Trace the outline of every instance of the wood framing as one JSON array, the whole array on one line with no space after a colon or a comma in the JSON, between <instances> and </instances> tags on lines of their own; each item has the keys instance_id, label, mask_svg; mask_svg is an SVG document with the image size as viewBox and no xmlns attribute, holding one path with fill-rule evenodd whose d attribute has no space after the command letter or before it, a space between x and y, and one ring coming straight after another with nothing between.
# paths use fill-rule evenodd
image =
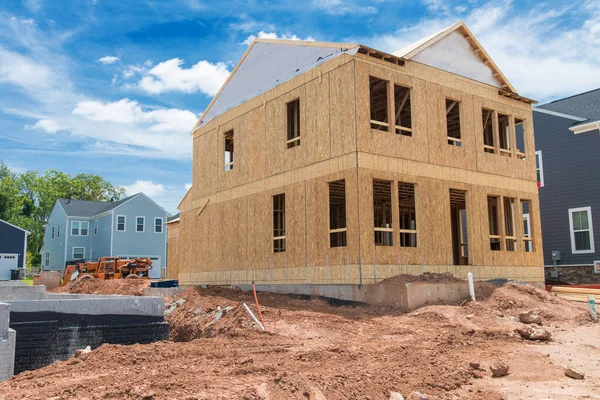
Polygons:
<instances>
[{"instance_id":1,"label":"wood framing","mask_svg":"<svg viewBox=\"0 0 600 400\"><path fill-rule=\"evenodd\" d=\"M370 283L399 273L450 272L462 278L472 271L477 279L506 278L542 283L544 279L531 104L521 99L501 73L497 74L517 98L501 94L498 87L423 64L360 46L358 51L337 56L195 127L193 134L193 186L180 205L181 219L177 227L177 276L182 284L238 284L252 281L278 283ZM491 249L487 197L498 198L500 249ZM499 126L497 116L493 121L494 154L484 142L484 108L508 117L509 122ZM372 77L388 88L375 125L372 117ZM223 169L224 133L235 131L235 169ZM456 106L451 123L460 122L460 133L448 136L447 114ZM524 153L516 147L515 118L523 127ZM475 47L480 46L463 24L456 26ZM501 156L499 147L501 130L509 144ZM521 202L527 201L527 228L521 214ZM320 46L313 42L290 44L294 46ZM388 189L389 194L377 196L374 190ZM505 217L503 204L513 211ZM481 50L482 61L490 58ZM290 147L290 140L300 143Z\"/></svg>"}]
</instances>

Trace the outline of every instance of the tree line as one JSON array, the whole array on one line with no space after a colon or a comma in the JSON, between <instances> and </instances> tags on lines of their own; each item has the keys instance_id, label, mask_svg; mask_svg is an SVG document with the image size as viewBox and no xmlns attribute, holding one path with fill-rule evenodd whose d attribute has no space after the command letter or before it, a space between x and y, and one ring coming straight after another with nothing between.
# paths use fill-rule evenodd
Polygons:
<instances>
[{"instance_id":1,"label":"tree line","mask_svg":"<svg viewBox=\"0 0 600 400\"><path fill-rule=\"evenodd\" d=\"M73 175L51 169L42 172L31 170L20 174L11 169L0 159L0 219L27 230L31 232L27 245L27 263L34 267L42 265L40 252L43 245L45 226L55 203L58 198L68 198L97 201L116 201L123 197L125 193L124 189L113 185L98 175L81 173Z\"/></svg>"}]
</instances>

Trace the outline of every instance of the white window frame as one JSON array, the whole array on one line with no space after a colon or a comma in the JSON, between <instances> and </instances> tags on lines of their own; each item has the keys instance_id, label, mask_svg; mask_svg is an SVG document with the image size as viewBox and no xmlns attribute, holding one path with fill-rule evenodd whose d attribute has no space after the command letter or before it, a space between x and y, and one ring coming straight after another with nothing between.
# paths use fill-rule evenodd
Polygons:
<instances>
[{"instance_id":1,"label":"white window frame","mask_svg":"<svg viewBox=\"0 0 600 400\"><path fill-rule=\"evenodd\" d=\"M94 220L93 228L94 232L94 235L97 235L98 233L98 220Z\"/></svg>"},{"instance_id":2,"label":"white window frame","mask_svg":"<svg viewBox=\"0 0 600 400\"><path fill-rule=\"evenodd\" d=\"M143 216L136 216L135 223L135 232L138 233L145 233L145 217ZM138 231L138 218L142 218L143 220L142 229L143 227L142 231Z\"/></svg>"},{"instance_id":3,"label":"white window frame","mask_svg":"<svg viewBox=\"0 0 600 400\"><path fill-rule=\"evenodd\" d=\"M531 239L532 237L531 226L530 215L529 213L525 213L524 215L523 213L523 220L525 225L526 223L527 231L527 235L525 235L523 231L523 238L527 238ZM528 241L523 240L523 246L529 245L527 246L531 247L529 252L533 252L533 245L532 240L528 240ZM528 252L524 246L523 251Z\"/></svg>"},{"instance_id":4,"label":"white window frame","mask_svg":"<svg viewBox=\"0 0 600 400\"><path fill-rule=\"evenodd\" d=\"M540 180L540 187L544 187L544 175L543 162L542 151L540 150L536 151L535 150L536 159L539 158L539 162ZM536 165L536 180L537 178L537 173L538 169Z\"/></svg>"},{"instance_id":5,"label":"white window frame","mask_svg":"<svg viewBox=\"0 0 600 400\"><path fill-rule=\"evenodd\" d=\"M79 221L80 223L80 232L79 230L80 235L78 236L89 236L90 232L89 231L90 226L89 221ZM87 233L85 235L81 234L81 232L83 229L83 224L86 224L87 227L86 230Z\"/></svg>"},{"instance_id":6,"label":"white window frame","mask_svg":"<svg viewBox=\"0 0 600 400\"><path fill-rule=\"evenodd\" d=\"M51 228L51 239L54 240L55 238L55 228L53 225Z\"/></svg>"},{"instance_id":7,"label":"white window frame","mask_svg":"<svg viewBox=\"0 0 600 400\"><path fill-rule=\"evenodd\" d=\"M50 253L51 252L47 251L45 253L45 266L48 267L50 263Z\"/></svg>"},{"instance_id":8,"label":"white window frame","mask_svg":"<svg viewBox=\"0 0 600 400\"><path fill-rule=\"evenodd\" d=\"M74 246L72 249L72 260L79 259L85 259L85 247L79 246ZM82 251L83 257L79 258L75 258L75 249L83 249L83 253Z\"/></svg>"},{"instance_id":9,"label":"white window frame","mask_svg":"<svg viewBox=\"0 0 600 400\"><path fill-rule=\"evenodd\" d=\"M71 222L71 228L70 230L71 236L81 236L80 234L81 230L81 226L80 221L76 221L74 220L72 221ZM73 232L73 226L76 222L77 224L77 232L75 235Z\"/></svg>"},{"instance_id":10,"label":"white window frame","mask_svg":"<svg viewBox=\"0 0 600 400\"><path fill-rule=\"evenodd\" d=\"M571 243L571 250L572 254L588 254L595 253L594 237L593 226L592 214L590 206L586 207L583 207L568 209L569 223ZM590 239L590 250L576 250L575 242L575 238L573 226L573 213L586 211L588 215L588 219Z\"/></svg>"},{"instance_id":11,"label":"white window frame","mask_svg":"<svg viewBox=\"0 0 600 400\"><path fill-rule=\"evenodd\" d=\"M126 232L126 226L127 216L125 215L117 215L116 227L116 231L119 232ZM122 217L124 218L123 226L123 230L120 230L119 227L119 218Z\"/></svg>"},{"instance_id":12,"label":"white window frame","mask_svg":"<svg viewBox=\"0 0 600 400\"><path fill-rule=\"evenodd\" d=\"M164 232L164 222L163 218L159 217L155 217L154 220L154 233L161 234ZM161 231L159 232L156 231L157 224L156 226L157 219L161 221Z\"/></svg>"}]
</instances>

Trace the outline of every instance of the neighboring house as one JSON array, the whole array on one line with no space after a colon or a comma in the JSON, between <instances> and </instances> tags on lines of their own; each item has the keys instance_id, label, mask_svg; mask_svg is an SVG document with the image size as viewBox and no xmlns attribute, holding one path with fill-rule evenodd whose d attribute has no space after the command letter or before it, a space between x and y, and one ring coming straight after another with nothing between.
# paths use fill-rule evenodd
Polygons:
<instances>
[{"instance_id":1,"label":"neighboring house","mask_svg":"<svg viewBox=\"0 0 600 400\"><path fill-rule=\"evenodd\" d=\"M171 279L178 279L179 265L179 241L180 219L180 213L177 214L169 218L166 225L167 229L168 242L167 249L167 263L169 267L167 271L167 277Z\"/></svg>"},{"instance_id":2,"label":"neighboring house","mask_svg":"<svg viewBox=\"0 0 600 400\"><path fill-rule=\"evenodd\" d=\"M544 280L531 100L519 95L465 25L461 21L391 55L360 44L255 39L193 129L193 185L180 204L178 275L181 284L219 284L261 282L286 283L371 283L399 273L448 272L464 278L471 270L477 279L509 278L542 284ZM527 230L521 217L525 208L531 216Z\"/></svg>"},{"instance_id":3,"label":"neighboring house","mask_svg":"<svg viewBox=\"0 0 600 400\"><path fill-rule=\"evenodd\" d=\"M540 188L539 192L544 251L544 262L547 267L553 265L552 251L560 251L560 258L557 262L562 279L575 283L600 282L600 158L598 154L600 147L600 88L535 107L533 114L534 118L537 168ZM548 278L553 268L546 268Z\"/></svg>"},{"instance_id":4,"label":"neighboring house","mask_svg":"<svg viewBox=\"0 0 600 400\"><path fill-rule=\"evenodd\" d=\"M26 264L27 242L27 236L31 233L19 227L0 219L0 280L9 280L11 276L11 269L25 268Z\"/></svg>"},{"instance_id":5,"label":"neighboring house","mask_svg":"<svg viewBox=\"0 0 600 400\"><path fill-rule=\"evenodd\" d=\"M166 211L143 193L139 193L115 202L101 202L70 199L57 199L46 226L42 254L42 269L47 270L63 270L67 261L83 259L93 261L106 256L112 256L124 258L147 257L151 259L153 264L150 274L154 279L160 277L160 269L166 265L166 230L164 225L167 217Z\"/></svg>"}]
</instances>

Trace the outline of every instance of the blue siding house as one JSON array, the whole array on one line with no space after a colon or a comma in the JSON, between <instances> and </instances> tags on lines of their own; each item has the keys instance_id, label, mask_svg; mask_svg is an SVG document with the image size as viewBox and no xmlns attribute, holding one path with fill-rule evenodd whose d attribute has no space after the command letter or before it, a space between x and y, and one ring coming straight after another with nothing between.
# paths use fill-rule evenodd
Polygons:
<instances>
[{"instance_id":1,"label":"blue siding house","mask_svg":"<svg viewBox=\"0 0 600 400\"><path fill-rule=\"evenodd\" d=\"M552 274L554 268L546 268L547 277L575 283L585 283L600 282L600 219L600 158L598 154L600 147L600 88L536 107L533 111L540 205L544 255L544 262L547 267L553 265L552 253L560 252L560 260L557 261L559 276Z\"/></svg>"},{"instance_id":2,"label":"blue siding house","mask_svg":"<svg viewBox=\"0 0 600 400\"><path fill-rule=\"evenodd\" d=\"M30 232L0 219L0 280L8 280L11 276L11 269L24 268L26 264L27 238Z\"/></svg>"},{"instance_id":3,"label":"blue siding house","mask_svg":"<svg viewBox=\"0 0 600 400\"><path fill-rule=\"evenodd\" d=\"M168 213L143 193L139 193L115 202L100 202L71 199L57 199L46 226L42 254L42 266L44 270L64 270L66 262L73 260L82 260L95 261L102 257L111 256L124 258L147 257L151 259L153 264L150 273L151 278L160 278L162 268L166 267L166 246L167 240L165 224Z\"/></svg>"}]
</instances>

